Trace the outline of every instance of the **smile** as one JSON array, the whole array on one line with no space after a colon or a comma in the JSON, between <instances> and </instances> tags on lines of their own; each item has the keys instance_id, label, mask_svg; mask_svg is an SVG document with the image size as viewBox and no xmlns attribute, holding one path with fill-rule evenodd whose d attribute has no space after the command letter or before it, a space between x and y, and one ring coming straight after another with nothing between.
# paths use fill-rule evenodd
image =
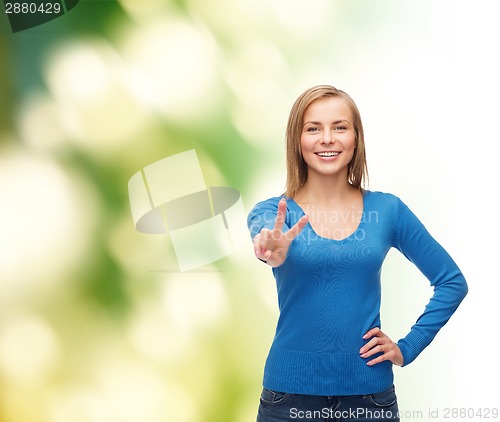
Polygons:
<instances>
[{"instance_id":1,"label":"smile","mask_svg":"<svg viewBox=\"0 0 500 422\"><path fill-rule=\"evenodd\" d=\"M315 154L321 157L332 157L337 156L342 152L336 151L326 151L322 152L316 152Z\"/></svg>"}]
</instances>

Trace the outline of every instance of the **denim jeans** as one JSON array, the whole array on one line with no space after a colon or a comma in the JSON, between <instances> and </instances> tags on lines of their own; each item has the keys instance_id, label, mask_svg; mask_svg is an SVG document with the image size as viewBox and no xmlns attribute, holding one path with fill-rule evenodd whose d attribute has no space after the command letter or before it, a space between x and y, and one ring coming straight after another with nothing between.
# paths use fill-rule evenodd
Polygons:
<instances>
[{"instance_id":1,"label":"denim jeans","mask_svg":"<svg viewBox=\"0 0 500 422\"><path fill-rule=\"evenodd\" d=\"M349 396L318 396L283 393L266 389L262 390L258 412L257 422L287 422L291 421L306 422L333 422L348 421L359 422L390 421L399 422L397 399L394 386L382 392L372 394Z\"/></svg>"}]
</instances>

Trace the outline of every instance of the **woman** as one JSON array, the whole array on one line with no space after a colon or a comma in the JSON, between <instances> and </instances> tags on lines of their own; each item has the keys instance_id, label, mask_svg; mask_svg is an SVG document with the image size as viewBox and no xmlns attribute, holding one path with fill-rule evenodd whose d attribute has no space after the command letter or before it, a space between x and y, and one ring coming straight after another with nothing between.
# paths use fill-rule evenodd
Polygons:
<instances>
[{"instance_id":1,"label":"woman","mask_svg":"<svg viewBox=\"0 0 500 422\"><path fill-rule=\"evenodd\" d=\"M337 420L377 421L382 420L399 421L392 369L392 365L405 366L412 362L430 342L454 312L467 293L467 284L461 272L450 256L431 236L419 220L399 198L390 194L363 190L363 183L367 173L363 129L359 111L349 95L331 86L317 86L306 91L297 99L290 113L287 130L287 186L285 194L259 203L249 212L248 223L253 240L256 257L270 266L276 279L280 314L273 343L267 359L257 422L300 420L316 421ZM395 247L420 269L434 288L434 293L423 313L404 338L395 343L380 329L380 272L385 256L391 247Z\"/></svg>"}]
</instances>

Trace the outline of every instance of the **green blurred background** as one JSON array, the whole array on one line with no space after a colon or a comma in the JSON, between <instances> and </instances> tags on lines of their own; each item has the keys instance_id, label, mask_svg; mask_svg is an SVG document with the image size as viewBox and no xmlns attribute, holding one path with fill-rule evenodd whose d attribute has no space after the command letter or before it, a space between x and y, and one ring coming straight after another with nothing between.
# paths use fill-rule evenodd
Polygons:
<instances>
[{"instance_id":1,"label":"green blurred background","mask_svg":"<svg viewBox=\"0 0 500 422\"><path fill-rule=\"evenodd\" d=\"M251 243L210 266L180 273L169 237L140 234L133 226L126 183L135 172L159 159L195 148L208 186L230 186L240 190L247 212L256 201L283 193L285 178L284 131L291 103L307 87L328 82L352 94L364 116L371 189L394 192L406 201L459 263L472 287L468 299L426 352L408 368L396 368L396 385L405 420L429 419L429 409L439 409L439 420L444 420L446 407L491 408L500 405L484 381L498 375L498 368L481 357L491 346L498 279L495 263L498 234L492 196L499 180L494 150L499 140L493 124L498 108L497 12L493 1L299 0L156 0L82 1L71 12L42 26L12 34L5 13L0 14L0 416L1 422L247 422L255 420L263 366L277 317L276 298L271 271L254 259ZM399 255L391 252L384 268L383 317L385 330L395 339L404 336L432 293L421 275Z\"/></svg>"}]
</instances>

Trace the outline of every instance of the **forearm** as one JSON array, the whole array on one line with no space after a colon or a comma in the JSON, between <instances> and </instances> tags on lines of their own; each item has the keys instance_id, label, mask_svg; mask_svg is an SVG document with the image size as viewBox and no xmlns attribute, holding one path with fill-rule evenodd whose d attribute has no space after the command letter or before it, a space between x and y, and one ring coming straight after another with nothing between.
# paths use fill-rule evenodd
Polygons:
<instances>
[{"instance_id":1,"label":"forearm","mask_svg":"<svg viewBox=\"0 0 500 422\"><path fill-rule=\"evenodd\" d=\"M468 287L464 276L449 254L428 232L422 224L406 205L400 202L399 207L399 219L397 229L396 246L410 261L414 263L430 282L434 289L434 293L421 316L417 320L407 335L397 343L400 348L404 358L404 365L411 363L434 338L437 333L446 323L458 307L468 292Z\"/></svg>"},{"instance_id":2,"label":"forearm","mask_svg":"<svg viewBox=\"0 0 500 422\"><path fill-rule=\"evenodd\" d=\"M432 342L438 332L447 322L456 310L468 292L468 287L465 279L461 272L457 269L455 274L448 280L434 287L434 293L421 316L417 320L408 334L397 342L404 359L403 367L414 361L417 356Z\"/></svg>"}]
</instances>

